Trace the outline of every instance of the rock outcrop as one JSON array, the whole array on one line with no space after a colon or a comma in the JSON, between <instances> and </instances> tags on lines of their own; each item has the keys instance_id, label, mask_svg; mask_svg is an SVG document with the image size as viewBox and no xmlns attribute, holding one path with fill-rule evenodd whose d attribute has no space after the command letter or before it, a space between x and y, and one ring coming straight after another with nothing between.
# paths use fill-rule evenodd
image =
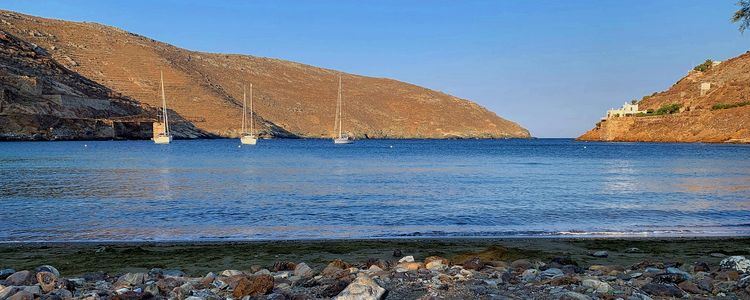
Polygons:
<instances>
[{"instance_id":1,"label":"rock outcrop","mask_svg":"<svg viewBox=\"0 0 750 300\"><path fill-rule=\"evenodd\" d=\"M675 142L706 142L719 143L723 142L750 143L750 52L721 63L713 65L702 71L694 70L676 83L668 90L644 97L639 103L640 109L656 112L661 108L676 104L677 111L671 114L645 114L638 116L611 118L599 122L595 128L580 136L578 140L595 141L618 141Z\"/></svg>"},{"instance_id":2,"label":"rock outcrop","mask_svg":"<svg viewBox=\"0 0 750 300\"><path fill-rule=\"evenodd\" d=\"M287 137L329 137L333 129L338 74L342 75L344 104L344 129L359 137L380 138L478 138L530 137L527 130L470 101L395 80L354 75L282 60L241 55L205 53L186 50L112 27L97 24L46 19L0 10L0 29L33 47L35 55L42 56L57 68L101 89L97 94L54 92L58 94L97 99L116 99L121 110L132 107L131 111L108 111L110 115L123 117L141 114L139 110L162 105L158 96L159 71L164 71L167 99L170 109L196 131L182 134L185 138L198 133L232 138L238 135L241 116L242 85L253 83L255 122L263 135ZM29 130L19 138L50 136L47 122L39 117L51 115L33 111L28 114L0 110L6 118L0 125L6 133L17 134L22 127ZM108 135L97 122L72 122L66 126L73 131L65 135L83 138L95 138ZM43 106L54 115L65 109L41 98L28 96L29 105ZM4 80L3 85L25 86ZM87 119L101 119L97 116L85 115ZM94 132L88 135L79 132Z\"/></svg>"},{"instance_id":3,"label":"rock outcrop","mask_svg":"<svg viewBox=\"0 0 750 300\"><path fill-rule=\"evenodd\" d=\"M24 41L0 29L0 140L59 140L82 139L143 139L151 136L151 122L155 117L156 110L113 92L109 89L67 69L50 56L47 51L36 45ZM181 122L179 114L174 116L179 120L175 124L175 132L178 137L189 138L210 136L186 122Z\"/></svg>"}]
</instances>

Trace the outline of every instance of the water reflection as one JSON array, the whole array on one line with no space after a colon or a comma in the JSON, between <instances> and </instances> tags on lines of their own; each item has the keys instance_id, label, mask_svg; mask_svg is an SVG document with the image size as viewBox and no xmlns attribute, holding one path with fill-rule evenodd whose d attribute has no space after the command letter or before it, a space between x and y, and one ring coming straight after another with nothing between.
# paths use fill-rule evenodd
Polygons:
<instances>
[{"instance_id":1,"label":"water reflection","mask_svg":"<svg viewBox=\"0 0 750 300\"><path fill-rule=\"evenodd\" d=\"M391 236L603 235L706 235L750 233L750 147L728 147L721 145L620 144L586 143L586 150L572 140L539 140L521 141L366 141L345 147L335 147L326 141L268 141L258 147L238 149L234 140L178 141L164 148L145 142L90 142L84 151L79 143L4 143L0 158L0 201L3 206L0 241L25 240L98 240L360 238Z\"/></svg>"}]
</instances>

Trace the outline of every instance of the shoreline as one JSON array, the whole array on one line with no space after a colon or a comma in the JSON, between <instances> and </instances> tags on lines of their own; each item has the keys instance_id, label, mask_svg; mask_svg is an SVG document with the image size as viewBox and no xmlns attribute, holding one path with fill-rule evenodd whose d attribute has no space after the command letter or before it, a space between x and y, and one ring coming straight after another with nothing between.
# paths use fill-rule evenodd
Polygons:
<instances>
[{"instance_id":1,"label":"shoreline","mask_svg":"<svg viewBox=\"0 0 750 300\"><path fill-rule=\"evenodd\" d=\"M452 259L478 253L484 253L498 247L505 249L501 258L547 259L563 255L575 258L584 264L606 263L631 264L643 259L661 259L678 260L687 263L702 260L718 263L718 257L711 257L712 253L750 256L750 236L723 237L632 237L602 238L586 237L444 238L348 239L225 241L126 241L34 242L0 243L0 268L28 269L47 264L55 265L64 274L73 275L96 271L121 272L139 268L143 271L153 267L174 268L195 275L222 268L248 268L252 265L269 265L278 260L303 261L312 266L319 266L336 259L354 262L362 262L372 258L391 259L394 249L418 258L437 255ZM606 261L589 255L594 251L607 250L612 254ZM629 248L643 249L642 253L626 253Z\"/></svg>"},{"instance_id":2,"label":"shoreline","mask_svg":"<svg viewBox=\"0 0 750 300\"><path fill-rule=\"evenodd\" d=\"M682 298L697 299L744 299L750 296L750 255L750 237L673 237L669 238L518 238L448 239L306 240L220 242L71 242L0 244L0 284L17 299L54 296L64 299L179 299L188 300L249 299L578 299L619 299L637 300ZM742 262L732 266L732 259Z\"/></svg>"}]
</instances>

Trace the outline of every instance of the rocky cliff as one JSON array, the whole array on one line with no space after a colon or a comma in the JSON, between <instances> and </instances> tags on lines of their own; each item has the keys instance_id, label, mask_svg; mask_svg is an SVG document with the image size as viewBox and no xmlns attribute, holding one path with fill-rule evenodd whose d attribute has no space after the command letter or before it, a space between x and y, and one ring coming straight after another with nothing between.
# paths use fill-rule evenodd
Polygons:
<instances>
[{"instance_id":1,"label":"rocky cliff","mask_svg":"<svg viewBox=\"0 0 750 300\"><path fill-rule=\"evenodd\" d=\"M598 123L595 128L580 136L578 140L599 141L636 141L659 142L725 142L750 143L750 54L747 53L718 64L706 64L697 70L693 70L667 90L645 97L639 101L639 109L652 112L631 117L609 118ZM661 108L675 107L674 113L658 113Z\"/></svg>"},{"instance_id":2,"label":"rocky cliff","mask_svg":"<svg viewBox=\"0 0 750 300\"><path fill-rule=\"evenodd\" d=\"M0 30L0 140L59 140L82 139L145 139L151 135L151 120L156 118L155 110L121 95L114 93L109 89L65 68L52 59L44 49L16 38L12 35ZM205 137L209 135L195 128L188 122L183 121L176 115L175 129L184 137Z\"/></svg>"},{"instance_id":3,"label":"rocky cliff","mask_svg":"<svg viewBox=\"0 0 750 300\"><path fill-rule=\"evenodd\" d=\"M282 60L241 55L202 53L182 49L112 27L91 23L72 22L40 18L7 11L0 11L0 29L28 44L60 67L107 91L107 96L117 95L118 99L140 107L157 107L161 104L158 96L159 72L163 70L169 107L182 121L194 126L195 131L180 133L183 137L210 135L233 137L238 134L241 117L242 85L252 83L254 87L256 122L265 136L329 137L333 129L338 74L342 74L344 103L344 128L356 136L374 138L446 138L461 137L474 138L529 137L529 132L515 123L506 120L470 101L395 80L354 75ZM139 111L117 112L122 117L143 113ZM4 112L6 120L15 117L16 111ZM18 128L10 130L3 124L3 132L14 132ZM26 116L37 114L28 110ZM51 107L52 112L61 107Z\"/></svg>"}]
</instances>

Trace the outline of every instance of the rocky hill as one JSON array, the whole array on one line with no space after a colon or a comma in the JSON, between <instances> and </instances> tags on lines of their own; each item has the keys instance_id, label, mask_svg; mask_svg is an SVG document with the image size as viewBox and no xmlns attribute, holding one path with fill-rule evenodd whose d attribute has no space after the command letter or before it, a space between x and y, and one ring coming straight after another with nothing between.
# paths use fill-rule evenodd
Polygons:
<instances>
[{"instance_id":1,"label":"rocky hill","mask_svg":"<svg viewBox=\"0 0 750 300\"><path fill-rule=\"evenodd\" d=\"M112 27L91 23L72 22L34 17L8 11L0 11L0 30L28 44L59 66L106 90L109 97L114 95L143 107L157 107L161 104L158 97L159 71L163 70L169 107L176 116L196 129L177 133L178 138L210 135L233 137L238 135L241 116L242 85L252 83L254 87L256 122L264 135L288 137L329 137L333 129L338 74L342 74L344 103L344 128L356 136L374 138L429 138L478 137L482 138L529 137L529 132L515 123L505 120L473 102L435 91L390 79L359 76L282 60L249 56L205 53L186 50ZM117 115L142 114L139 110ZM14 118L13 114L6 112L4 118Z\"/></svg>"},{"instance_id":2,"label":"rocky hill","mask_svg":"<svg viewBox=\"0 0 750 300\"><path fill-rule=\"evenodd\" d=\"M750 143L750 52L717 64L706 63L691 71L666 91L658 92L645 97L638 102L640 110L651 111L632 117L609 118L598 123L595 128L580 136L578 140L602 141L689 142L725 142Z\"/></svg>"}]
</instances>

